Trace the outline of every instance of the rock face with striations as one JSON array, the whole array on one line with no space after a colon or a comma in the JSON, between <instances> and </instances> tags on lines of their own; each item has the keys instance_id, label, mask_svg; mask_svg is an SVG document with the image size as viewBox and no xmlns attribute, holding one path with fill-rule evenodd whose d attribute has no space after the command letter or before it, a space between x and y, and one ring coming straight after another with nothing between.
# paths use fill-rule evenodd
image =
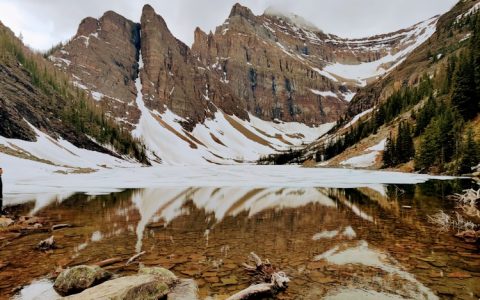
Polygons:
<instances>
[{"instance_id":1,"label":"rock face with striations","mask_svg":"<svg viewBox=\"0 0 480 300\"><path fill-rule=\"evenodd\" d=\"M270 8L261 16L256 16L246 7L236 4L232 9L228 19L212 33L206 34L197 28L192 49L199 59L228 84L235 95L240 98L245 99L248 111L263 119L277 119L315 124L334 121L344 112L345 106L360 86L376 80L375 76L369 74L366 70L375 74L383 74L381 70L387 70L404 57L400 53L416 42L416 38L426 33L421 25L393 33L364 39L348 40L324 33L297 15L287 15ZM352 69L352 78L341 77L343 68Z\"/></svg>"},{"instance_id":2,"label":"rock face with striations","mask_svg":"<svg viewBox=\"0 0 480 300\"><path fill-rule=\"evenodd\" d=\"M202 64L198 62L192 54L188 46L174 37L171 33L162 17L156 14L152 6L146 5L143 9L141 20L141 49L143 64L141 75L143 86L142 90L145 103L148 108L163 112L167 107L176 114L186 119L185 125L193 125L203 121L208 117L212 117L217 108L221 108L225 113L234 114L242 118L248 118L247 114L238 106L241 100L234 97L229 90L221 86L219 80L207 72Z\"/></svg>"},{"instance_id":3,"label":"rock face with striations","mask_svg":"<svg viewBox=\"0 0 480 300\"><path fill-rule=\"evenodd\" d=\"M146 108L155 114L161 114L168 110L182 118L181 122L184 128L191 130L219 111L248 120L250 114L265 120L297 121L310 125L316 125L337 120L345 111L348 103L353 97L359 87L375 80L404 57L403 52L413 45L418 37L425 33L426 28L418 26L394 33L364 39L348 40L324 33L300 17L281 13L272 9L257 17L246 7L235 4L226 22L208 34L197 28L192 49L171 34L163 18L148 4L143 8L140 25L128 20L112 12L108 12L99 19L87 18L82 22L76 35L68 44L54 52L50 58L58 67L68 71L78 86L89 91L93 97L101 101L108 113L132 130L138 122L140 113L136 97L135 79L140 76L142 84L141 90ZM373 74L361 74L348 78L343 77L342 69L357 68L354 74L367 68ZM141 52L142 61L138 60Z\"/></svg>"},{"instance_id":4,"label":"rock face with striations","mask_svg":"<svg viewBox=\"0 0 480 300\"><path fill-rule=\"evenodd\" d=\"M224 84L229 86L233 94L239 98L245 99L245 109L256 116L267 120L278 119L288 121L296 121L311 124L317 124L334 121L343 113L347 102L336 96L333 92L323 95L315 94L312 90L328 92L338 90L338 86L313 70L314 66L319 66L317 62L309 62L308 57L300 52L291 54L285 47L286 43L274 35L265 24L267 17L263 16L256 16L246 7L236 4L232 9L229 17L225 23L217 28L215 33L206 34L197 28L195 32L195 40L192 50L207 67L219 77ZM295 43L301 42L295 39Z\"/></svg>"},{"instance_id":5,"label":"rock face with striations","mask_svg":"<svg viewBox=\"0 0 480 300\"><path fill-rule=\"evenodd\" d=\"M100 101L106 112L113 116L127 127L132 128L132 124L137 124L140 114L135 101L136 96L135 81L138 71L137 61L138 55L138 49L140 45L139 25L112 11L108 11L99 20L89 17L83 20L79 26L77 33L67 44L53 54L49 58L55 65L71 74L73 83L78 87L90 93L94 99Z\"/></svg>"}]
</instances>

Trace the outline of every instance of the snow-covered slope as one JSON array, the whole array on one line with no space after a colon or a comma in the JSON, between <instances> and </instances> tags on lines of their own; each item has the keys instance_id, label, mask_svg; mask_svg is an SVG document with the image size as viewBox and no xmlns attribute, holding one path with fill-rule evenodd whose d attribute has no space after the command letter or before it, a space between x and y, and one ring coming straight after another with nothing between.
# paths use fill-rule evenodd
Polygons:
<instances>
[{"instance_id":1,"label":"snow-covered slope","mask_svg":"<svg viewBox=\"0 0 480 300\"><path fill-rule=\"evenodd\" d=\"M353 80L360 86L365 86L369 80L377 78L388 73L405 60L410 53L430 38L435 33L438 17L435 17L419 23L403 31L393 35L387 35L377 38L372 38L360 40L344 40L332 39L330 43L342 43L347 44L349 49L353 51L361 49L364 50L370 48L371 51L376 51L381 49L388 52L388 54L377 60L370 62L365 62L357 64L347 64L338 62L328 65L323 69L330 74L344 79ZM391 42L397 40L398 46L394 47L389 46Z\"/></svg>"},{"instance_id":2,"label":"snow-covered slope","mask_svg":"<svg viewBox=\"0 0 480 300\"><path fill-rule=\"evenodd\" d=\"M9 170L13 170L17 167L17 163L21 165L24 163L17 158L25 158L46 165L38 169L35 168L37 172L42 169L69 172L81 169L90 169L95 170L100 168L127 167L139 166L139 163L130 162L125 158L121 158L98 152L79 148L67 141L61 138L55 139L29 124L36 135L36 141L32 142L16 139L9 139L0 136L0 165Z\"/></svg>"},{"instance_id":3,"label":"snow-covered slope","mask_svg":"<svg viewBox=\"0 0 480 300\"><path fill-rule=\"evenodd\" d=\"M303 145L313 141L324 134L333 127L335 123L330 123L315 127L309 127L300 123L267 122L250 115L250 121L245 121L235 116L231 116L219 111L215 114L215 118L208 119L202 124L197 124L191 133L187 131L180 124L184 119L176 115L168 109L163 113L152 111L142 105L142 100L138 99L142 114L140 122L133 134L144 142L153 160L160 158L163 164L175 165L202 164L214 163L219 164L230 164L255 162L261 156L287 150L293 147Z\"/></svg>"},{"instance_id":4,"label":"snow-covered slope","mask_svg":"<svg viewBox=\"0 0 480 300\"><path fill-rule=\"evenodd\" d=\"M267 122L250 115L250 121L245 121L233 116L227 115L220 111L216 113L214 119L209 119L203 124L197 124L192 132L186 131L179 122L184 120L168 110L162 114L145 108L140 96L137 101L142 111L142 117L133 134L142 140L146 146L152 162L171 165L200 165L213 163L220 164L227 164L250 163L255 162L260 156L282 151L311 142L325 133L333 127L333 123L327 124L317 127L309 127L300 123ZM4 166L15 167L7 163L19 157L28 159L51 166L58 171L71 172L76 169L91 169L95 170L106 167L125 167L139 165L123 159L109 155L79 148L62 139L56 139L31 126L37 136L37 141L31 142L15 139L0 138L0 164Z\"/></svg>"},{"instance_id":5,"label":"snow-covered slope","mask_svg":"<svg viewBox=\"0 0 480 300\"><path fill-rule=\"evenodd\" d=\"M145 144L151 161L155 163L174 165L233 164L256 162L261 156L285 150L311 142L321 136L333 127L334 123L325 124L317 127L312 127L296 122L285 123L280 121L272 122L265 121L251 115L249 121L225 114L220 109L215 113L214 118L208 119L203 123L197 124L191 132L184 129L180 123L186 120L176 115L167 108L163 113L147 108L143 100L141 77L137 77L135 85L137 89L136 103L141 112L141 117L132 134L140 139ZM34 162L33 166L38 171L45 169L46 173L55 172L89 172L105 168L131 167L139 165L117 157L97 152L81 149L62 139L55 139L30 124L37 137L35 142L0 137L0 164L9 170L15 169L17 165L25 165L25 169L32 168L22 159L28 159ZM142 69L143 63L140 55L139 65Z\"/></svg>"},{"instance_id":6,"label":"snow-covered slope","mask_svg":"<svg viewBox=\"0 0 480 300\"><path fill-rule=\"evenodd\" d=\"M312 24L300 17L274 8L269 8L264 12L267 17L264 26L278 37L288 37L298 41L295 47L290 47L283 43L277 43L284 52L297 59L317 64L317 66L312 66L315 71L334 82L350 85L352 84L362 87L393 70L397 66L404 61L409 54L426 41L435 33L439 17L436 16L405 29L376 36L357 39L342 38L334 35L324 33ZM308 50L308 54L298 55L298 43L302 43ZM331 52L327 58L323 56L314 49L318 47L325 51Z\"/></svg>"},{"instance_id":7,"label":"snow-covered slope","mask_svg":"<svg viewBox=\"0 0 480 300\"><path fill-rule=\"evenodd\" d=\"M146 108L143 98L141 77L136 80L137 97L136 101L141 113L140 121L132 133L144 142L150 152L150 156L152 160L160 158L163 163L176 165L183 164L206 164L210 163L225 164L248 162L253 162L261 156L284 150L310 142L318 138L332 128L333 123L327 124L317 127L309 127L300 123L267 122L250 115L250 121L245 121L235 116L228 115L219 110L215 113L214 118L208 119L202 124L197 124L191 133L187 131L179 123L186 120L176 115L166 107L164 113ZM141 54L139 61L140 70L144 67Z\"/></svg>"}]
</instances>

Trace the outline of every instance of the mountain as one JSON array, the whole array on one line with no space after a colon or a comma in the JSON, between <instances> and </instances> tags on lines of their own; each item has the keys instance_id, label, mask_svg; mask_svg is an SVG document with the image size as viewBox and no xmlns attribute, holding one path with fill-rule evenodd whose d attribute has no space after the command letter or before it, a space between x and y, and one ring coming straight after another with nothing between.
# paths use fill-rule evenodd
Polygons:
<instances>
[{"instance_id":1,"label":"mountain","mask_svg":"<svg viewBox=\"0 0 480 300\"><path fill-rule=\"evenodd\" d=\"M134 138L115 123L104 118L102 111L97 108L94 103L81 92L70 85L68 77L58 72L48 60L26 48L18 38L6 27L0 22L0 148L1 152L50 164L69 166L71 162L76 162L75 166L86 167L96 166L96 162L106 160L112 162L139 161L148 164L143 147L139 141ZM82 156L87 156L93 161L89 162L78 160ZM62 161L61 155L70 157Z\"/></svg>"},{"instance_id":2,"label":"mountain","mask_svg":"<svg viewBox=\"0 0 480 300\"><path fill-rule=\"evenodd\" d=\"M480 95L478 87L480 82L480 18L478 12L480 8L480 1L465 0L458 3L448 12L438 19L436 32L424 43L418 47L391 72L360 90L350 103L346 113L329 133L294 155L296 161L315 160L324 166L343 166L367 168L393 168L405 171L412 171L455 174L471 172L471 168L480 162L479 140L480 132Z\"/></svg>"},{"instance_id":3,"label":"mountain","mask_svg":"<svg viewBox=\"0 0 480 300\"><path fill-rule=\"evenodd\" d=\"M73 84L87 92L108 115L145 144L151 161L176 164L191 163L233 163L257 160L261 156L302 146L322 136L345 112L355 93L368 83L373 82L390 72L435 31L436 18L423 22L404 30L374 37L350 40L324 33L300 17L282 13L271 7L262 15L256 16L246 7L236 4L224 23L208 34L197 28L194 42L191 48L174 37L162 17L158 15L150 5L145 5L139 23L133 22L111 11L107 12L99 19L87 18L82 21L75 36L69 42L52 50L48 57L58 69L69 75Z\"/></svg>"}]
</instances>

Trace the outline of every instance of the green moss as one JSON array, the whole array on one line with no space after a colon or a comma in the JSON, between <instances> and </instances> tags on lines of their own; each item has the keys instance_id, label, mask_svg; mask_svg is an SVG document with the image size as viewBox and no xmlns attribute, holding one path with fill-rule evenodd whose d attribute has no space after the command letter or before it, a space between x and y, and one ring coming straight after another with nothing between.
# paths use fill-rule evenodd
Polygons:
<instances>
[{"instance_id":1,"label":"green moss","mask_svg":"<svg viewBox=\"0 0 480 300\"><path fill-rule=\"evenodd\" d=\"M171 285L177 281L177 277L170 271L167 269L160 267L143 267L139 269L139 275L153 275L157 277L159 281L168 285Z\"/></svg>"},{"instance_id":2,"label":"green moss","mask_svg":"<svg viewBox=\"0 0 480 300\"><path fill-rule=\"evenodd\" d=\"M59 294L64 296L73 294L78 293L86 289L99 284L111 278L112 274L108 272L97 266L91 266L81 265L66 270L61 273L57 278L54 285L54 288Z\"/></svg>"},{"instance_id":3,"label":"green moss","mask_svg":"<svg viewBox=\"0 0 480 300\"><path fill-rule=\"evenodd\" d=\"M156 281L154 282L150 282L134 288L130 289L123 298L123 300L135 300L139 299L146 300L156 300L161 298L167 295L169 291L169 287L165 283Z\"/></svg>"}]
</instances>

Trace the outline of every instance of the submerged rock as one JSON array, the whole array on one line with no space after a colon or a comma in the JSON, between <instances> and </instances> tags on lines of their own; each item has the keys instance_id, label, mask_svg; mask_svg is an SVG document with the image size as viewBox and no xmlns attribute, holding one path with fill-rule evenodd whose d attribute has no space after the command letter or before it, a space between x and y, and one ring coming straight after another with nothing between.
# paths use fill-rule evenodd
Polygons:
<instances>
[{"instance_id":1,"label":"submerged rock","mask_svg":"<svg viewBox=\"0 0 480 300\"><path fill-rule=\"evenodd\" d=\"M94 287L88 289L79 294L63 298L69 300L108 300L112 299L125 300L132 300L136 299L149 300L156 300L166 296L170 290L166 284L158 280L158 277L154 275L135 275L118 278L108 281Z\"/></svg>"},{"instance_id":2,"label":"submerged rock","mask_svg":"<svg viewBox=\"0 0 480 300\"><path fill-rule=\"evenodd\" d=\"M93 266L81 265L63 271L57 278L54 284L54 288L60 295L65 296L70 295L81 292L91 287L99 284L111 278L112 274L108 272L97 266Z\"/></svg>"}]
</instances>

